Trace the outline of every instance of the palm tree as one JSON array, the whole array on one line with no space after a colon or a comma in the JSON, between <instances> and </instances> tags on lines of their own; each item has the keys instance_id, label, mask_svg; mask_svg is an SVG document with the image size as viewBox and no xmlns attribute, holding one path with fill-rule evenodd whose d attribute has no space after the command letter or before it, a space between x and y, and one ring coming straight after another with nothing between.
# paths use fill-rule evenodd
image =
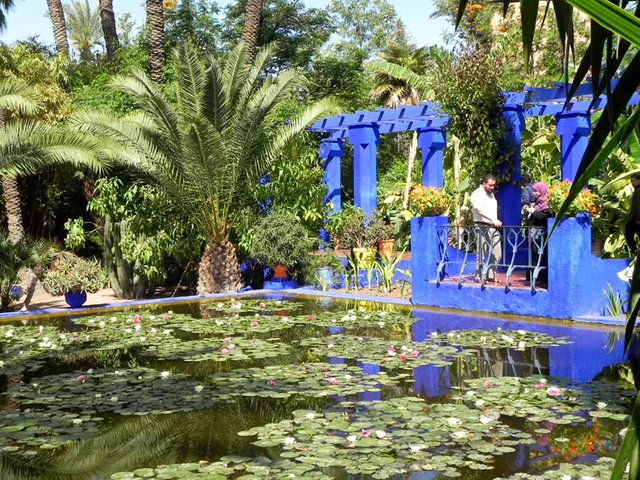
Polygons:
<instances>
[{"instance_id":1,"label":"palm tree","mask_svg":"<svg viewBox=\"0 0 640 480\"><path fill-rule=\"evenodd\" d=\"M64 12L61 0L47 0L48 10L49 16L51 20L53 28L54 40L56 48L56 52L65 56L70 57L70 49L67 37L67 30Z\"/></svg>"},{"instance_id":2,"label":"palm tree","mask_svg":"<svg viewBox=\"0 0 640 480\"><path fill-rule=\"evenodd\" d=\"M119 42L116 27L116 23L113 8L113 0L99 0L99 7L98 5L102 29L104 37L107 56L108 60L114 60L116 52L119 46Z\"/></svg>"},{"instance_id":3,"label":"palm tree","mask_svg":"<svg viewBox=\"0 0 640 480\"><path fill-rule=\"evenodd\" d=\"M13 8L14 1L12 0L0 0L0 31L2 31L6 26L6 13L12 8Z\"/></svg>"},{"instance_id":4,"label":"palm tree","mask_svg":"<svg viewBox=\"0 0 640 480\"><path fill-rule=\"evenodd\" d=\"M325 100L308 108L297 118L286 124L273 124L272 115L275 108L298 88L302 79L298 72L284 71L274 77L265 78L264 71L274 50L268 47L258 55L253 65L246 64L247 53L244 44L239 43L224 62L211 57L205 61L189 46L182 46L177 55L175 92L178 103L174 106L147 75L138 71L127 77L118 77L113 85L126 94L140 107L138 111L121 120L106 112L78 112L73 121L78 128L102 137L103 142L112 141L111 148L115 157L136 167L150 178L190 215L206 242L198 270L198 294L238 290L240 284L240 273L235 247L229 239L233 218L241 213L249 198L247 187L256 183L269 164L285 147L289 141L315 119L333 110L330 101Z\"/></svg>"},{"instance_id":5,"label":"palm tree","mask_svg":"<svg viewBox=\"0 0 640 480\"><path fill-rule=\"evenodd\" d=\"M67 25L70 38L74 46L79 52L81 60L85 62L91 60L92 56L91 49L96 45L101 45L101 34L100 13L98 9L92 10L88 0L72 0L70 4L65 5L65 11L67 18Z\"/></svg>"},{"instance_id":6,"label":"palm tree","mask_svg":"<svg viewBox=\"0 0 640 480\"><path fill-rule=\"evenodd\" d=\"M161 83L163 78L163 71L165 62L164 39L164 27L163 4L163 0L146 0L146 25L148 42L149 66L149 73L151 80L157 83Z\"/></svg>"},{"instance_id":7,"label":"palm tree","mask_svg":"<svg viewBox=\"0 0 640 480\"><path fill-rule=\"evenodd\" d=\"M242 40L245 44L247 49L247 59L250 64L255 60L261 20L262 4L262 0L247 0L245 8L245 19L242 34Z\"/></svg>"}]
</instances>

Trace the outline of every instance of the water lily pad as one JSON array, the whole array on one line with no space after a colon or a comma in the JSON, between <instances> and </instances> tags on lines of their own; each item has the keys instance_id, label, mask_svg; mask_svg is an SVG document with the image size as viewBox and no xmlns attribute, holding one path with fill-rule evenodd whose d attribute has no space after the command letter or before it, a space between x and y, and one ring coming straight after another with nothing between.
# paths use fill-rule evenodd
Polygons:
<instances>
[{"instance_id":1,"label":"water lily pad","mask_svg":"<svg viewBox=\"0 0 640 480\"><path fill-rule=\"evenodd\" d=\"M214 361L218 362L252 360L276 357L288 354L290 350L288 346L275 340L269 341L258 339L249 339L238 337L192 340L182 340L178 338L172 337L159 344L146 347L141 353L141 357L150 357L162 360L179 360L191 362Z\"/></svg>"},{"instance_id":2,"label":"water lily pad","mask_svg":"<svg viewBox=\"0 0 640 480\"><path fill-rule=\"evenodd\" d=\"M526 331L521 329L517 330L506 330L499 328L493 331L487 330L454 330L444 333L432 332L430 336L430 341L445 344L469 347L486 348L511 348L519 350L523 350L526 348L556 346L571 343L565 337L554 337L542 333Z\"/></svg>"}]
</instances>

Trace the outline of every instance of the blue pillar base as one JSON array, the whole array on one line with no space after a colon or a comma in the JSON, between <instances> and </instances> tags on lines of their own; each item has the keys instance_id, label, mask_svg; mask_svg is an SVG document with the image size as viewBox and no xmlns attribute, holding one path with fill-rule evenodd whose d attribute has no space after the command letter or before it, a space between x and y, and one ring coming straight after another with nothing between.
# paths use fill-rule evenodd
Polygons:
<instances>
[{"instance_id":1,"label":"blue pillar base","mask_svg":"<svg viewBox=\"0 0 640 480\"><path fill-rule=\"evenodd\" d=\"M283 278L276 278L278 279L265 280L263 287L264 289L277 290L282 290L289 289L298 288L298 282L294 280Z\"/></svg>"}]
</instances>

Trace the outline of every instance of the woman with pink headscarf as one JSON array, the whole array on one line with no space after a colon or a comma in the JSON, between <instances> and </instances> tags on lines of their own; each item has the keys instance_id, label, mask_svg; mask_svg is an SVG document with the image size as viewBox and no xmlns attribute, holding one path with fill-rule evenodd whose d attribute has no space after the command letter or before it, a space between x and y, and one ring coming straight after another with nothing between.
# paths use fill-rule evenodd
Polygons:
<instances>
[{"instance_id":1,"label":"woman with pink headscarf","mask_svg":"<svg viewBox=\"0 0 640 480\"><path fill-rule=\"evenodd\" d=\"M543 287L547 288L547 261L545 249L547 219L553 216L547 204L547 196L548 188L546 184L542 182L536 182L533 186L535 201L533 206L524 207L529 216L529 247L532 254L532 278L538 284Z\"/></svg>"}]
</instances>

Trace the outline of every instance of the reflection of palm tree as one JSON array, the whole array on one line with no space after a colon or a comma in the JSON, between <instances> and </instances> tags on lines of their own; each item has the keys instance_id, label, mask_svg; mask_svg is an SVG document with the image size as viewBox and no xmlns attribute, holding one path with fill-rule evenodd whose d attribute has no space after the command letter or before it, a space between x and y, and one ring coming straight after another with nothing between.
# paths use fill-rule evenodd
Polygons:
<instances>
[{"instance_id":1,"label":"reflection of palm tree","mask_svg":"<svg viewBox=\"0 0 640 480\"><path fill-rule=\"evenodd\" d=\"M88 0L72 0L70 4L66 5L65 10L67 18L67 26L70 38L74 46L79 52L81 61L90 61L92 57L91 49L96 45L101 45L101 33L100 14L98 9L91 10Z\"/></svg>"},{"instance_id":2,"label":"reflection of palm tree","mask_svg":"<svg viewBox=\"0 0 640 480\"><path fill-rule=\"evenodd\" d=\"M275 108L292 93L299 83L299 73L284 72L264 82L262 74L274 50L270 48L260 53L252 67L246 64L246 51L242 43L233 50L224 63L214 59L204 62L191 47L183 46L177 59L176 106L172 105L143 72L117 80L116 86L138 104L142 111L123 121L106 114L81 114L76 117L77 125L118 143L112 143L113 151L148 174L159 186L190 214L205 240L205 246L199 266L198 293L207 293L238 290L240 284L240 274L234 246L230 240L232 220L244 207L249 196L246 192L289 141L317 117L328 112L329 103L324 101L309 108L297 119L278 125L272 124L271 115Z\"/></svg>"},{"instance_id":3,"label":"reflection of palm tree","mask_svg":"<svg viewBox=\"0 0 640 480\"><path fill-rule=\"evenodd\" d=\"M64 12L61 0L47 0L48 10L49 16L52 23L55 44L57 53L69 57L70 53L69 43L67 37L67 30Z\"/></svg>"},{"instance_id":4,"label":"reflection of palm tree","mask_svg":"<svg viewBox=\"0 0 640 480\"><path fill-rule=\"evenodd\" d=\"M99 0L99 6L98 6L102 30L104 37L107 56L108 60L113 60L119 45L118 36L117 34L115 17L113 9L113 4L112 0Z\"/></svg>"}]
</instances>

